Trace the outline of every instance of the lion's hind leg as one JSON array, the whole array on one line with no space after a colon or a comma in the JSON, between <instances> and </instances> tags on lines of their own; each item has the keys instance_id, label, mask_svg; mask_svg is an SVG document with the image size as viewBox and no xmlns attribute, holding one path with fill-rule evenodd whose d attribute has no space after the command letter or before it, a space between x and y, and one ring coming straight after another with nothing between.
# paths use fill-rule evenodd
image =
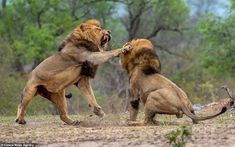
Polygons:
<instances>
[{"instance_id":1,"label":"lion's hind leg","mask_svg":"<svg viewBox=\"0 0 235 147\"><path fill-rule=\"evenodd\" d=\"M144 112L145 116L144 122L147 124L153 125L158 124L158 122L154 120L154 118L156 114L156 113L146 107L145 108Z\"/></svg>"},{"instance_id":2,"label":"lion's hind leg","mask_svg":"<svg viewBox=\"0 0 235 147\"><path fill-rule=\"evenodd\" d=\"M18 107L16 122L20 124L26 124L26 121L24 119L24 112L26 107L32 98L34 96L35 96L37 89L37 87L30 84L27 84L23 91L22 95L22 99L21 102Z\"/></svg>"},{"instance_id":3,"label":"lion's hind leg","mask_svg":"<svg viewBox=\"0 0 235 147\"><path fill-rule=\"evenodd\" d=\"M150 93L147 98L144 108L145 120L144 120L146 124L154 125L158 125L160 123L154 119L155 115L160 112L161 112L159 105L162 105L159 102L160 98L161 100L162 98L161 94L157 91L154 91Z\"/></svg>"},{"instance_id":4,"label":"lion's hind leg","mask_svg":"<svg viewBox=\"0 0 235 147\"><path fill-rule=\"evenodd\" d=\"M63 91L56 93L52 93L51 96L50 100L55 104L59 111L61 120L65 122L67 124L71 125L75 125L79 123L79 122L72 119L68 116L67 105L67 101L64 95L65 95L65 91L63 89Z\"/></svg>"}]
</instances>

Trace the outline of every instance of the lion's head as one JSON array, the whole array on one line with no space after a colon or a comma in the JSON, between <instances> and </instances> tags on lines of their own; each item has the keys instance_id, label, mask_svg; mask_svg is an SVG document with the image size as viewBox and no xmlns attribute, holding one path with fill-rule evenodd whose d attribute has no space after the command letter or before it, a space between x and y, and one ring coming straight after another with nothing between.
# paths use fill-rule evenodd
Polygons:
<instances>
[{"instance_id":1,"label":"lion's head","mask_svg":"<svg viewBox=\"0 0 235 147\"><path fill-rule=\"evenodd\" d=\"M95 51L103 51L103 50L106 46L107 43L111 40L111 36L110 31L101 28L100 23L99 21L94 19L90 19L81 24L77 27L74 30L71 34L69 34L59 47L59 50L62 50L67 43L70 42L74 44L76 46L82 43L89 44L89 48L90 47L94 48L90 50ZM92 47L91 45L92 43Z\"/></svg>"},{"instance_id":2,"label":"lion's head","mask_svg":"<svg viewBox=\"0 0 235 147\"><path fill-rule=\"evenodd\" d=\"M126 53L121 56L121 63L123 68L127 70L128 73L130 73L134 68L138 66L141 67L144 73L147 74L159 73L161 69L161 66L160 61L156 53L155 53L153 44L149 40L145 39L137 39L129 42L132 46L134 48L130 51Z\"/></svg>"}]
</instances>

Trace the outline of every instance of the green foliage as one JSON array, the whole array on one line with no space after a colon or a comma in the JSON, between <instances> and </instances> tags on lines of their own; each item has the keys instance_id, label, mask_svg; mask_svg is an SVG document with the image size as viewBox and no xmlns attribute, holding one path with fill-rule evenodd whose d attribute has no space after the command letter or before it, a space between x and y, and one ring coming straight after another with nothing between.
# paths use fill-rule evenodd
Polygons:
<instances>
[{"instance_id":1,"label":"green foliage","mask_svg":"<svg viewBox=\"0 0 235 147\"><path fill-rule=\"evenodd\" d=\"M162 25L175 25L173 24L185 21L188 16L189 10L187 6L185 4L184 0L172 1L167 1L157 0L152 2L153 4L150 3L150 5L153 5L153 7L152 9L154 10L156 17L160 18L162 19L157 21L159 21L158 23ZM167 15L169 14L174 14L172 15ZM160 17L163 16L165 17Z\"/></svg>"},{"instance_id":2,"label":"green foliage","mask_svg":"<svg viewBox=\"0 0 235 147\"><path fill-rule=\"evenodd\" d=\"M13 55L13 51L12 50L7 43L3 43L5 42L0 38L0 56L1 54L0 63L0 67L1 65L0 72L1 74L6 73L10 70L11 70L11 66L10 66L14 57Z\"/></svg>"},{"instance_id":3,"label":"green foliage","mask_svg":"<svg viewBox=\"0 0 235 147\"><path fill-rule=\"evenodd\" d=\"M210 14L201 19L196 28L191 29L194 25L191 19L190 6L187 5L184 0L137 0L119 1L111 0L107 1L103 0L96 1L92 0L47 0L43 1L35 0L7 0L6 7L0 6L0 75L0 94L0 114L15 114L17 104L20 100L20 93L24 86L26 79L22 73L24 65L31 65L35 66L48 56L56 52L58 44L64 39L64 37L83 21L89 18L94 18L100 20L103 27L111 30L113 38L111 45L111 49L120 48L128 39L139 38L149 38L155 45L164 47L156 50L162 62L163 74L170 75L169 79L173 80L185 90L194 103L205 103L214 99L214 92L224 81L229 82L234 86L235 56L234 52L235 48L235 31L234 0L231 0L232 4L230 9L230 13L227 18L223 18ZM125 95L128 81L127 74L121 68L115 59L99 67L99 70L93 83L94 92L98 102L104 108L111 103L121 101L118 97L120 94ZM28 114L47 113L53 108L51 103L44 99L38 97L33 99L28 108ZM89 110L86 99L76 95L77 89L72 92L75 98L68 101L72 112L85 111ZM185 55L191 59L186 60L178 56L174 56L173 52ZM188 32L180 28L189 28Z\"/></svg>"},{"instance_id":4,"label":"green foliage","mask_svg":"<svg viewBox=\"0 0 235 147\"><path fill-rule=\"evenodd\" d=\"M26 79L21 77L19 74L12 74L11 76L3 74L1 74L0 79L0 94L1 92L0 99L1 100L0 107L0 115L16 115L17 109L17 107L21 100L21 97L22 87L24 87ZM47 100L43 98L39 97L34 97L28 107L27 106L26 114L49 114L50 111L53 106L54 105Z\"/></svg>"},{"instance_id":5,"label":"green foliage","mask_svg":"<svg viewBox=\"0 0 235 147\"><path fill-rule=\"evenodd\" d=\"M232 6L232 8L235 8L235 0L231 0Z\"/></svg>"},{"instance_id":6,"label":"green foliage","mask_svg":"<svg viewBox=\"0 0 235 147\"><path fill-rule=\"evenodd\" d=\"M131 0L131 1L124 2L126 11L129 13L124 13L124 15L120 17L122 18L120 19L125 20L124 25L129 34L128 33L129 37L128 39L139 38L145 37L143 38L153 39L160 31L167 31L172 30L176 28L179 28L184 23L187 18L189 10L184 1L183 0L175 1L168 1L156 0L150 1L146 0L142 1ZM160 34L164 36L164 33Z\"/></svg>"},{"instance_id":7,"label":"green foliage","mask_svg":"<svg viewBox=\"0 0 235 147\"><path fill-rule=\"evenodd\" d=\"M178 128L181 128L175 131L172 131L165 135L167 136L165 136L170 142L171 145L172 143L172 147L185 147L186 143L187 143L185 139L190 137L192 135L191 130L191 128L187 127L183 125Z\"/></svg>"},{"instance_id":8,"label":"green foliage","mask_svg":"<svg viewBox=\"0 0 235 147\"><path fill-rule=\"evenodd\" d=\"M124 41L127 40L128 33L125 29L123 25L118 19L114 18L110 18L110 19L106 21L106 25L108 26L106 26L110 31L111 29L112 37L113 39L111 40L112 44L112 49L119 48L117 47L124 46L122 45L126 42Z\"/></svg>"},{"instance_id":9,"label":"green foliage","mask_svg":"<svg viewBox=\"0 0 235 147\"><path fill-rule=\"evenodd\" d=\"M4 10L4 14L1 19L0 24L0 33L2 38L6 41L10 43L16 57L20 60L21 64L28 64L33 62L37 63L49 55L53 51L55 51L57 37L61 35L73 25L72 19L69 13L70 11L67 5L60 0L46 1L39 1L35 0L31 1L25 0L21 0L17 1L12 1Z\"/></svg>"},{"instance_id":10,"label":"green foliage","mask_svg":"<svg viewBox=\"0 0 235 147\"><path fill-rule=\"evenodd\" d=\"M235 69L234 71L235 63L235 53L234 55L235 47L235 40L234 42L235 34L235 16L231 14L228 18L224 20L220 17L214 15L210 15L206 16L202 19L198 25L199 30L203 36L204 48L204 50L201 59L201 64L206 68L212 73L219 76L225 76L225 74L229 74L234 77L235 75Z\"/></svg>"},{"instance_id":11,"label":"green foliage","mask_svg":"<svg viewBox=\"0 0 235 147\"><path fill-rule=\"evenodd\" d=\"M235 57L234 53L235 45L234 37L235 38L235 23L234 7L231 7L229 13L227 17L217 16L217 14L208 13L204 15L200 18L196 28L192 30L194 34L200 35L199 42L195 44L197 46L190 45L192 52L188 55L193 59L191 62L186 68L178 73L174 78L179 85L186 91L193 103L207 103L210 101L216 101L220 97L221 97L219 89L221 85L230 83L231 86L234 81L233 79L235 75L234 72L235 68L235 63L234 61Z\"/></svg>"}]
</instances>

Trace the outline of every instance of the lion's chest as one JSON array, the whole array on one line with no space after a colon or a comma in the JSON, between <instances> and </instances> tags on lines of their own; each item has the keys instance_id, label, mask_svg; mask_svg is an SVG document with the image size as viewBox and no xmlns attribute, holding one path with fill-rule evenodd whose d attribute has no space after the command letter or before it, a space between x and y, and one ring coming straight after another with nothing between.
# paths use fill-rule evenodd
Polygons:
<instances>
[{"instance_id":1,"label":"lion's chest","mask_svg":"<svg viewBox=\"0 0 235 147\"><path fill-rule=\"evenodd\" d=\"M87 61L85 61L82 66L80 74L84 76L91 77L89 78L94 78L98 67L98 65L95 65Z\"/></svg>"}]
</instances>

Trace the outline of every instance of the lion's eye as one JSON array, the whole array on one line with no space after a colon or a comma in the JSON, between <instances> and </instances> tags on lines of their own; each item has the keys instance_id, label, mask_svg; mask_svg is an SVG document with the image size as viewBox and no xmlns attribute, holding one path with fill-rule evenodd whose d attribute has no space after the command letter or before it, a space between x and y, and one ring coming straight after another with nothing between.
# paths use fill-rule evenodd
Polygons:
<instances>
[{"instance_id":1,"label":"lion's eye","mask_svg":"<svg viewBox=\"0 0 235 147\"><path fill-rule=\"evenodd\" d=\"M99 31L101 31L101 28L97 28L99 27L95 28Z\"/></svg>"}]
</instances>

